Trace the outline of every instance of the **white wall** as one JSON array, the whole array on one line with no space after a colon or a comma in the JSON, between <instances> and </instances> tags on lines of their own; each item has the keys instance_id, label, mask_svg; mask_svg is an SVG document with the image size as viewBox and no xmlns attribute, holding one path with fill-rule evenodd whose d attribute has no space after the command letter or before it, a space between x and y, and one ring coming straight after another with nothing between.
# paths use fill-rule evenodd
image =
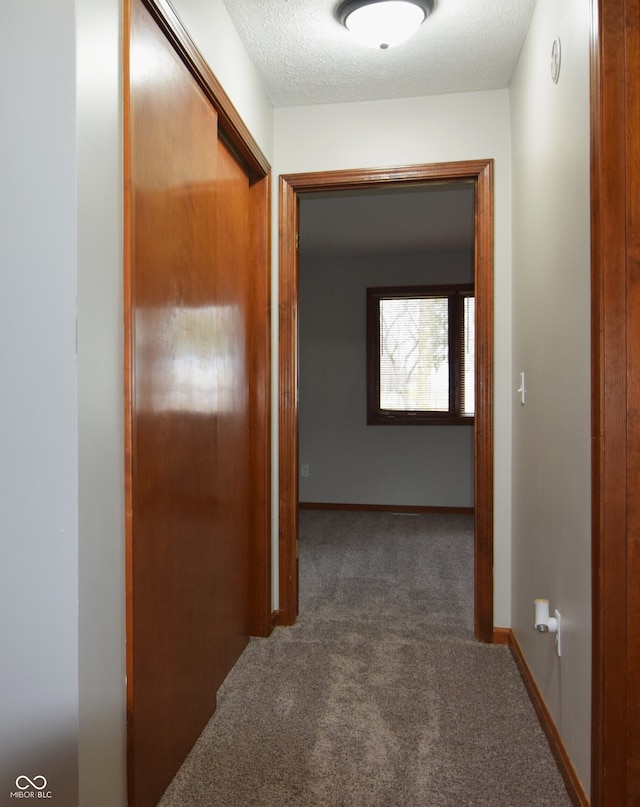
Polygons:
<instances>
[{"instance_id":1,"label":"white wall","mask_svg":"<svg viewBox=\"0 0 640 807\"><path fill-rule=\"evenodd\" d=\"M584 0L539 0L511 90L513 147L514 270L513 299L514 362L511 383L513 399L513 569L512 626L583 784L588 792L590 763L591 578L590 565L590 399L589 94L589 3ZM533 631L533 598L546 596L562 616L562 659L555 657L553 639ZM562 65L558 85L550 79L550 53L556 36L561 38ZM523 407L516 399L517 373L526 372L527 401Z\"/></svg>"},{"instance_id":2,"label":"white wall","mask_svg":"<svg viewBox=\"0 0 640 807\"><path fill-rule=\"evenodd\" d=\"M46 777L53 805L75 805L77 798L78 693L78 581L76 316L77 222L75 131L75 0L35 0L5 6L0 34L0 96L2 100L0 226L0 365L2 369L2 395L0 399L0 625L0 804L9 805L19 776Z\"/></svg>"},{"instance_id":3,"label":"white wall","mask_svg":"<svg viewBox=\"0 0 640 807\"><path fill-rule=\"evenodd\" d=\"M371 102L275 109L274 114L274 276L277 270L278 187L276 183L279 174L494 158L495 164L495 491L494 625L510 625L511 428L511 202L509 97L506 89L490 92ZM277 296L274 292L273 312L277 314ZM277 335L277 325L273 322L274 343Z\"/></svg>"},{"instance_id":4,"label":"white wall","mask_svg":"<svg viewBox=\"0 0 640 807\"><path fill-rule=\"evenodd\" d=\"M80 802L84 807L118 807L126 802L126 781L124 533L123 280L123 214L121 53L122 49L122 4L117 0L77 0L77 112L78 232L77 245L78 367L79 623L79 742Z\"/></svg>"},{"instance_id":5,"label":"white wall","mask_svg":"<svg viewBox=\"0 0 640 807\"><path fill-rule=\"evenodd\" d=\"M299 331L300 382L299 403L299 461L309 466L309 476L299 478L299 500L307 502L473 507L473 428L469 426L368 426L366 411L366 287L373 286L473 283L473 254L468 252L439 253L318 257L300 258ZM301 228L304 232L304 202L301 206Z\"/></svg>"}]
</instances>

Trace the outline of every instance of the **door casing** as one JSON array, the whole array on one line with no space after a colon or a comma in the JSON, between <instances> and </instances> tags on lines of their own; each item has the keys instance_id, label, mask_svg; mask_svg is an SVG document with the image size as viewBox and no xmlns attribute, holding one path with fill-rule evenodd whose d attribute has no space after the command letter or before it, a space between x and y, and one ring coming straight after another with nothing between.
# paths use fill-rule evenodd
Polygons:
<instances>
[{"instance_id":1,"label":"door casing","mask_svg":"<svg viewBox=\"0 0 640 807\"><path fill-rule=\"evenodd\" d=\"M476 409L474 435L474 491L475 513L474 564L475 636L485 643L493 640L493 309L493 160L478 160L450 163L417 165L398 168L338 171L282 175L280 179L279 348L279 572L280 578L278 624L293 625L298 611L297 538L298 481L298 268L297 235L299 231L298 194L314 192L361 189L379 189L459 181L472 181L475 186L475 246L474 267L476 298Z\"/></svg>"},{"instance_id":2,"label":"door casing","mask_svg":"<svg viewBox=\"0 0 640 807\"><path fill-rule=\"evenodd\" d=\"M640 540L640 413L638 392L640 385L640 141L640 3L636 0L591 0L591 188L592 298L592 665L592 738L591 807L631 807L640 803Z\"/></svg>"}]
</instances>

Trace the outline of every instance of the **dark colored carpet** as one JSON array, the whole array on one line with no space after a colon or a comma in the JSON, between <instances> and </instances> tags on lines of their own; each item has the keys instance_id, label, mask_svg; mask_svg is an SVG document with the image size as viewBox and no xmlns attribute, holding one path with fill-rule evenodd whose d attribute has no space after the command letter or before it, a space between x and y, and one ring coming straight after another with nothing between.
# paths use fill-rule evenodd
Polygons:
<instances>
[{"instance_id":1,"label":"dark colored carpet","mask_svg":"<svg viewBox=\"0 0 640 807\"><path fill-rule=\"evenodd\" d=\"M569 807L571 803L512 658L506 647L481 645L473 639L472 518L465 516L404 516L373 512L301 511L300 526L300 619L294 628L278 628L269 639L253 639L218 693L218 710L161 801L159 807L242 807L246 805L319 807Z\"/></svg>"}]
</instances>

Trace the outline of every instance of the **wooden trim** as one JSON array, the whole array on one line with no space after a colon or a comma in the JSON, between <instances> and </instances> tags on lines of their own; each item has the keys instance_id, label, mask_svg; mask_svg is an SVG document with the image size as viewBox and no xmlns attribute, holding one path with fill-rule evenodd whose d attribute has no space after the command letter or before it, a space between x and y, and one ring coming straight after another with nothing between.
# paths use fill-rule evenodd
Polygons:
<instances>
[{"instance_id":1,"label":"wooden trim","mask_svg":"<svg viewBox=\"0 0 640 807\"><path fill-rule=\"evenodd\" d=\"M270 171L270 166L236 109L192 39L169 0L141 0L192 75L218 114L219 126L224 134L226 140L252 174L254 179L265 177Z\"/></svg>"},{"instance_id":2,"label":"wooden trim","mask_svg":"<svg viewBox=\"0 0 640 807\"><path fill-rule=\"evenodd\" d=\"M473 515L474 511L474 507L457 507L435 506L407 505L377 504L328 503L310 502L300 502L298 508L308 510L325 510L387 512L394 513L421 514L456 514Z\"/></svg>"},{"instance_id":3,"label":"wooden trim","mask_svg":"<svg viewBox=\"0 0 640 807\"><path fill-rule=\"evenodd\" d=\"M133 655L129 649L135 640L133 613L130 604L133 600L133 443L133 323L132 286L133 282L132 227L131 146L131 92L130 35L132 23L131 0L124 3L123 104L123 236L123 327L124 349L124 481L125 521L124 525L125 553L125 636L126 707L127 725L134 708L133 689L131 683L134 679ZM127 796L131 798L131 773L135 768L134 744L131 740L129 724L127 726L126 760L127 768Z\"/></svg>"},{"instance_id":4,"label":"wooden trim","mask_svg":"<svg viewBox=\"0 0 640 807\"><path fill-rule=\"evenodd\" d=\"M476 409L474 439L475 501L475 635L480 641L491 642L493 637L493 355L493 160L472 161L384 168L284 175L280 177L279 328L279 426L280 530L279 534L280 564L280 624L294 624L297 613L297 521L298 499L297 366L298 272L296 242L298 227L298 193L354 189L371 189L434 182L465 180L474 182L476 191L475 262L476 316Z\"/></svg>"},{"instance_id":5,"label":"wooden trim","mask_svg":"<svg viewBox=\"0 0 640 807\"><path fill-rule=\"evenodd\" d=\"M296 192L293 184L280 177L279 242L279 427L279 602L278 625L294 625L298 613L297 546L298 472L298 423L297 400L298 369L297 358L298 286L298 267L296 245L296 235L299 230L299 212Z\"/></svg>"},{"instance_id":6,"label":"wooden trim","mask_svg":"<svg viewBox=\"0 0 640 807\"><path fill-rule=\"evenodd\" d=\"M493 634L493 559L494 431L493 426L494 408L493 404L494 386L494 288L493 265L494 246L493 183L493 161L486 161L478 170L476 177L475 243L476 351L476 404L474 442L474 499L476 515L475 522L475 633L478 640L491 643Z\"/></svg>"},{"instance_id":7,"label":"wooden trim","mask_svg":"<svg viewBox=\"0 0 640 807\"><path fill-rule=\"evenodd\" d=\"M492 643L498 645L505 645L509 646L511 643L511 629L509 628L494 627L493 634L493 639Z\"/></svg>"},{"instance_id":8,"label":"wooden trim","mask_svg":"<svg viewBox=\"0 0 640 807\"><path fill-rule=\"evenodd\" d=\"M627 679L626 683L627 745L625 752L627 772L627 804L640 804L640 500L638 493L640 486L640 405L637 392L640 388L640 80L640 2L625 2L626 16L625 28L627 123L626 130L626 218L627 336L627 519L626 547L627 551L626 582L627 597L626 630Z\"/></svg>"},{"instance_id":9,"label":"wooden trim","mask_svg":"<svg viewBox=\"0 0 640 807\"><path fill-rule=\"evenodd\" d=\"M589 807L590 801L575 770L553 719L536 684L514 632L510 629L496 629L502 633L506 631L507 641L496 642L502 644L507 644L517 665L541 726L546 736L555 759L574 807Z\"/></svg>"},{"instance_id":10,"label":"wooden trim","mask_svg":"<svg viewBox=\"0 0 640 807\"><path fill-rule=\"evenodd\" d=\"M252 560L250 572L249 631L252 636L268 637L272 631L271 614L272 591L271 574L271 455L272 451L271 396L271 177L269 172L250 186L250 216L252 268L251 275L255 282L251 283L249 304L253 322L248 330L250 403L251 457L253 494L252 499L252 530L250 550Z\"/></svg>"},{"instance_id":11,"label":"wooden trim","mask_svg":"<svg viewBox=\"0 0 640 807\"><path fill-rule=\"evenodd\" d=\"M640 561L637 537L640 531L640 511L638 505L640 430L637 393L640 378L639 333L640 309L638 279L640 269L638 236L640 220L640 101L637 88L640 71L640 11L637 0L592 0L591 108L592 348L592 465L593 629L592 772L591 795L593 807L629 807L640 803Z\"/></svg>"},{"instance_id":12,"label":"wooden trim","mask_svg":"<svg viewBox=\"0 0 640 807\"><path fill-rule=\"evenodd\" d=\"M420 184L453 180L463 180L474 181L493 165L493 160L472 160L459 162L424 164L398 167L382 168L354 169L281 175L281 180L291 186L297 193L357 189L371 189L402 185Z\"/></svg>"}]
</instances>

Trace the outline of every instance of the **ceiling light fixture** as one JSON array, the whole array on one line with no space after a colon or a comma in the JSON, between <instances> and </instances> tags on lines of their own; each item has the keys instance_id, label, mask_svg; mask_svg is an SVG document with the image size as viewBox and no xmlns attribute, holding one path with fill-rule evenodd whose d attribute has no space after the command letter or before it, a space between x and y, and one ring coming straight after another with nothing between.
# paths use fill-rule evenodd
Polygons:
<instances>
[{"instance_id":1,"label":"ceiling light fixture","mask_svg":"<svg viewBox=\"0 0 640 807\"><path fill-rule=\"evenodd\" d=\"M405 41L411 37L434 8L435 0L346 0L337 9L338 19L354 36L365 44L375 48L386 49Z\"/></svg>"}]
</instances>

